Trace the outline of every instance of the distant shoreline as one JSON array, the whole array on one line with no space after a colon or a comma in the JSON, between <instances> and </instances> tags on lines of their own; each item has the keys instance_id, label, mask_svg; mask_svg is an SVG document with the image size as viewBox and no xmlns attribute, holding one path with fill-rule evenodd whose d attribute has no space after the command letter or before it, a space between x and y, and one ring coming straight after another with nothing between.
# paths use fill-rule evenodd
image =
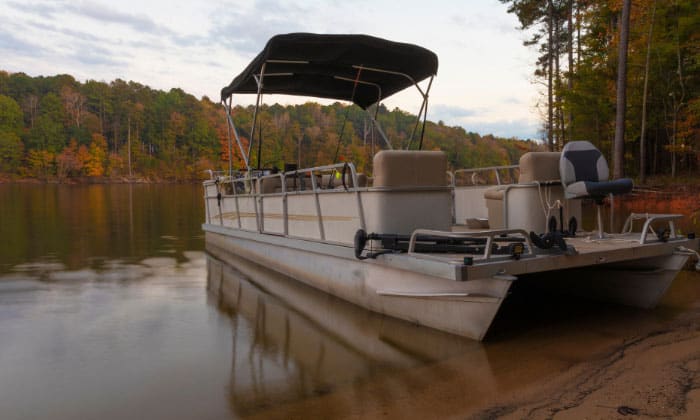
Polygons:
<instances>
[{"instance_id":1,"label":"distant shoreline","mask_svg":"<svg viewBox=\"0 0 700 420\"><path fill-rule=\"evenodd\" d=\"M43 180L35 178L5 178L0 176L0 184L22 184L39 185L43 184L70 185L97 185L120 184L199 184L204 180L168 180L162 179L134 178L130 179L126 177L112 178L95 178L89 177L73 178L69 178L61 180L55 179Z\"/></svg>"},{"instance_id":2,"label":"distant shoreline","mask_svg":"<svg viewBox=\"0 0 700 420\"><path fill-rule=\"evenodd\" d=\"M146 177L73 177L62 179L52 179L44 180L36 178L12 178L0 173L0 184L51 184L74 185L124 184L199 184L206 179L175 180L161 179L154 179ZM635 181L635 192L654 192L677 193L691 193L700 192L700 185L699 180L693 179L684 179L679 182L667 177L648 179L644 185L640 185Z\"/></svg>"}]
</instances>

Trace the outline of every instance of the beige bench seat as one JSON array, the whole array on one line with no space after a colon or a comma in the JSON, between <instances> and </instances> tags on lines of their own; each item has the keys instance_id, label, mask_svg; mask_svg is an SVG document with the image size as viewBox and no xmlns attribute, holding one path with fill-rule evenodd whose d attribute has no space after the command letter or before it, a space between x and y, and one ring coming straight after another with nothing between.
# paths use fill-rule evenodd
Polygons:
<instances>
[{"instance_id":1,"label":"beige bench seat","mask_svg":"<svg viewBox=\"0 0 700 420\"><path fill-rule=\"evenodd\" d=\"M496 229L511 228L521 228L541 233L545 231L547 222L545 216L547 207L553 205L557 201L562 202L567 217L575 216L580 220L580 205L564 199L559 173L559 162L561 154L557 152L530 152L525 154L520 158L519 165L520 169L518 183L509 185L500 185L489 189L484 192L490 227Z\"/></svg>"},{"instance_id":2,"label":"beige bench seat","mask_svg":"<svg viewBox=\"0 0 700 420\"><path fill-rule=\"evenodd\" d=\"M377 153L373 159L374 176L373 187L443 187L447 185L446 173L447 169L447 157L442 151L419 151L385 150Z\"/></svg>"}]
</instances>

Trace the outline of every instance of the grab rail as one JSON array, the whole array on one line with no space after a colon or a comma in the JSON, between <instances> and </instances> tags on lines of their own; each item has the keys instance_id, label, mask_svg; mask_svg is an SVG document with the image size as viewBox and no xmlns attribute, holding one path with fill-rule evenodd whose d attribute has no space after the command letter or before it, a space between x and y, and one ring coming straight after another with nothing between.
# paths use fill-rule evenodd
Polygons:
<instances>
[{"instance_id":1,"label":"grab rail","mask_svg":"<svg viewBox=\"0 0 700 420\"><path fill-rule=\"evenodd\" d=\"M684 217L680 214L666 214L644 213L631 213L623 226L622 233L632 233L633 227L633 222L636 220L645 220L640 236L639 243L642 244L647 244L647 237L649 232L656 234L656 233L651 225L654 221L668 221L668 235L667 239L676 239L677 237L675 229L674 220Z\"/></svg>"},{"instance_id":2,"label":"grab rail","mask_svg":"<svg viewBox=\"0 0 700 420\"><path fill-rule=\"evenodd\" d=\"M503 166L497 166L463 169L459 169L448 173L451 179L451 186L456 186L458 174L465 173L472 173L471 179L472 183L471 185L478 185L477 181L479 176L478 174L491 172L496 181L496 185L502 185L502 182L500 172L508 170L508 175L512 181L508 183L515 183L516 176L514 170L519 168L519 165L505 165Z\"/></svg>"}]
</instances>

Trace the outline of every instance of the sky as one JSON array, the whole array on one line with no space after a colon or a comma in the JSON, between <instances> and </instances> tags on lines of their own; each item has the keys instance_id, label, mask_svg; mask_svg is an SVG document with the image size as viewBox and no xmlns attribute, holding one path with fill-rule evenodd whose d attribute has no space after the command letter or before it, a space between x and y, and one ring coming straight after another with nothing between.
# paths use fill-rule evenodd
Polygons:
<instances>
[{"instance_id":1,"label":"sky","mask_svg":"<svg viewBox=\"0 0 700 420\"><path fill-rule=\"evenodd\" d=\"M468 131L499 136L538 139L542 137L536 104L540 96L533 78L536 51L521 44L527 35L518 30L518 20L497 0L366 1L362 0L258 0L210 1L178 0L64 1L0 0L0 70L25 73L31 76L69 74L82 82L89 80L111 81L115 79L131 80L158 89L180 88L198 97L206 96L217 101L220 92L262 49L269 38L275 34L295 32L335 33L363 33L400 42L417 44L435 52L439 59L438 73L430 92L428 119L464 127ZM396 107L418 114L420 97L412 90L388 99L383 103L391 109ZM278 96L273 99L282 103L299 103L290 97Z\"/></svg>"}]
</instances>

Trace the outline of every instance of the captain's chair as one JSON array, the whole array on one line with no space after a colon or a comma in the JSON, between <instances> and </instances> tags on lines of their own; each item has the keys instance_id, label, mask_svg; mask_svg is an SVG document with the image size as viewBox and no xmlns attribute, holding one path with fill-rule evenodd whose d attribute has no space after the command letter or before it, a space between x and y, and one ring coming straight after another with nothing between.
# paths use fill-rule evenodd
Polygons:
<instances>
[{"instance_id":1,"label":"captain's chair","mask_svg":"<svg viewBox=\"0 0 700 420\"><path fill-rule=\"evenodd\" d=\"M587 141L574 141L566 144L562 151L559 166L561 181L565 189L565 195L566 199L575 198L593 198L597 205L597 219L598 237L603 238L603 232L601 210L603 199L610 194L617 195L630 192L633 187L633 180L625 178L608 181L609 169L606 161L603 155L594 145Z\"/></svg>"}]
</instances>

